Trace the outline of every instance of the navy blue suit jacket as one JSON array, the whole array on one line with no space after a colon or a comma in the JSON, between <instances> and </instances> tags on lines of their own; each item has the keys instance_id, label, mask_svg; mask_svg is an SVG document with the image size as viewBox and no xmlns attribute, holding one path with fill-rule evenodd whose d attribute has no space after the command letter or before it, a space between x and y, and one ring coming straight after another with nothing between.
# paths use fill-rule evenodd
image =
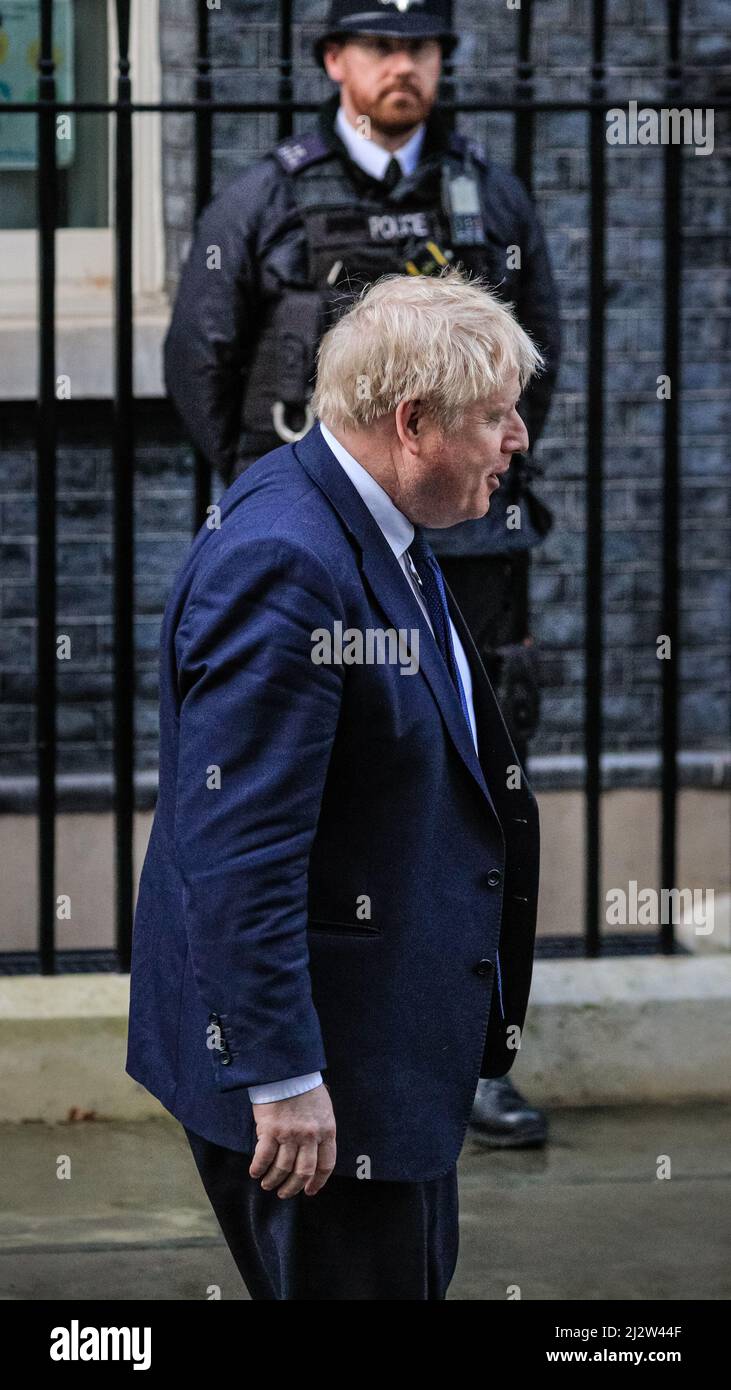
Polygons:
<instances>
[{"instance_id":1,"label":"navy blue suit jacket","mask_svg":"<svg viewBox=\"0 0 731 1390\"><path fill-rule=\"evenodd\" d=\"M257 1138L247 1087L320 1069L330 1089L337 1127L337 1173L386 1180L431 1179L448 1171L463 1145L478 1077L506 1075L520 1047L532 972L538 881L538 812L472 639L450 594L453 617L471 664L480 758L441 654L394 554L316 425L303 439L259 458L220 498L220 527L202 526L169 595L161 632L159 797L140 883L134 923L127 1071L184 1124L214 1142L252 1154ZM316 664L312 659L314 631L419 628L419 670L408 676L398 664Z\"/></svg>"}]
</instances>

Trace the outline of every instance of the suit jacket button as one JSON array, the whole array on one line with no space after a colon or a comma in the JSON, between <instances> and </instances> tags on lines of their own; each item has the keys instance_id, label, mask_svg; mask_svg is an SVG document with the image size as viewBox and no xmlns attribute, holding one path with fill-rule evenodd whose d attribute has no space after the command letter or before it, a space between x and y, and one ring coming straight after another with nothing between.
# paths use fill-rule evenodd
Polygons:
<instances>
[{"instance_id":1,"label":"suit jacket button","mask_svg":"<svg viewBox=\"0 0 731 1390\"><path fill-rule=\"evenodd\" d=\"M500 884L502 877L500 870L496 869L491 869L487 875L487 883L490 887L494 887Z\"/></svg>"},{"instance_id":2,"label":"suit jacket button","mask_svg":"<svg viewBox=\"0 0 731 1390\"><path fill-rule=\"evenodd\" d=\"M481 977L485 977L490 975L493 969L493 962L486 958L483 958L474 966L474 970L477 975Z\"/></svg>"}]
</instances>

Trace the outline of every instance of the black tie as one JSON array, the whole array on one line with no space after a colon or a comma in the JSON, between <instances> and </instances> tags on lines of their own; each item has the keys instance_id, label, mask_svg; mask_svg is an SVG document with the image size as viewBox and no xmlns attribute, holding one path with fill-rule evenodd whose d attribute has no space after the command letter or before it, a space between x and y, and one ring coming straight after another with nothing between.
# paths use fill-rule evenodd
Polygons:
<instances>
[{"instance_id":1,"label":"black tie","mask_svg":"<svg viewBox=\"0 0 731 1390\"><path fill-rule=\"evenodd\" d=\"M383 183L388 192L391 192L402 177L402 172L401 167L397 159L392 156L386 168Z\"/></svg>"}]
</instances>

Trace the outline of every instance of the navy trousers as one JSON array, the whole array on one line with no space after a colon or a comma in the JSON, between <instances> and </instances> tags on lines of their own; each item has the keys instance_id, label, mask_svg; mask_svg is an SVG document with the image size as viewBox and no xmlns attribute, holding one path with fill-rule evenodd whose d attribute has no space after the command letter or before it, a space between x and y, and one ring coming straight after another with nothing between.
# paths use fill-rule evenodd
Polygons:
<instances>
[{"instance_id":1,"label":"navy trousers","mask_svg":"<svg viewBox=\"0 0 731 1390\"><path fill-rule=\"evenodd\" d=\"M458 1196L456 1164L441 1178L414 1182L385 1182L332 1175L313 1198L301 1192L282 1200L249 1175L250 1155L219 1146L183 1126L204 1187L228 1245L252 1300L444 1300L458 1259Z\"/></svg>"}]
</instances>

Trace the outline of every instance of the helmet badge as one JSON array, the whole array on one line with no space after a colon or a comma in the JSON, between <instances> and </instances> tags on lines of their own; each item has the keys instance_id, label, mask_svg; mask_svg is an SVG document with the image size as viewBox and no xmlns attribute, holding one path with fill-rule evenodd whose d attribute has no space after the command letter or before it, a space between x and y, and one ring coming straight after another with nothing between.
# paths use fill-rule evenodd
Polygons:
<instances>
[{"instance_id":1,"label":"helmet badge","mask_svg":"<svg viewBox=\"0 0 731 1390\"><path fill-rule=\"evenodd\" d=\"M385 5L392 4L401 13L408 11L412 4L424 4L426 0L379 0L380 4Z\"/></svg>"}]
</instances>

